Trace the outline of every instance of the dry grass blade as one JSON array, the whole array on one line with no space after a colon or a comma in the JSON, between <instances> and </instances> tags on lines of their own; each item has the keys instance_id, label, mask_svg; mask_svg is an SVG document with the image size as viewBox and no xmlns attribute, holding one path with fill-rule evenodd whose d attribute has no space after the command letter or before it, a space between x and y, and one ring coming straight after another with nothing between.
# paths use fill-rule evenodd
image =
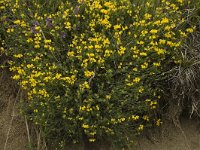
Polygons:
<instances>
[{"instance_id":1,"label":"dry grass blade","mask_svg":"<svg viewBox=\"0 0 200 150\"><path fill-rule=\"evenodd\" d=\"M180 65L175 67L174 68L170 70L170 75L174 75L169 79L170 91L172 98L176 101L175 103L179 105L183 111L183 109L185 109L189 110L190 114L190 118L194 112L197 116L199 114L199 110L200 106L199 107L200 99L199 101L200 91L200 54L200 32L198 31L197 31L191 35L188 39L186 44L182 46L181 53L181 59L182 61Z\"/></svg>"},{"instance_id":2,"label":"dry grass blade","mask_svg":"<svg viewBox=\"0 0 200 150\"><path fill-rule=\"evenodd\" d=\"M29 130L29 128L26 116L25 117L25 121L27 133L28 141L29 144L31 144L31 140Z\"/></svg>"}]
</instances>

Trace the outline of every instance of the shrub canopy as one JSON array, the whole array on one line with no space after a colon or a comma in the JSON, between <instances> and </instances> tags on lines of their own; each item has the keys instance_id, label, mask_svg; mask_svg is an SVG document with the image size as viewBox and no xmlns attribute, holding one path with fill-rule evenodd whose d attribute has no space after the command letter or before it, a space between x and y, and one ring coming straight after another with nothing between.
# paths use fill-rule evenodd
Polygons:
<instances>
[{"instance_id":1,"label":"shrub canopy","mask_svg":"<svg viewBox=\"0 0 200 150\"><path fill-rule=\"evenodd\" d=\"M59 0L55 2L40 0L24 1L0 0L1 19L2 25L0 31L2 41L1 51L9 57L9 69L14 73L12 78L18 81L22 88L27 91L28 100L24 104L23 112L36 124L40 125L48 137L55 139L59 142L63 141L77 143L81 142L83 138L91 142L102 140L107 140L124 146L132 142L131 136L143 130L146 126L154 124L160 126L160 119L156 119L152 112L156 108L160 90L156 83L165 67L179 61L176 58L177 51L180 47L187 34L193 32L194 28L181 29L179 26L185 22L182 8L189 4L182 0L176 0L172 1L166 0L159 2L151 0L147 1L135 0L87 0L69 1Z\"/></svg>"}]
</instances>

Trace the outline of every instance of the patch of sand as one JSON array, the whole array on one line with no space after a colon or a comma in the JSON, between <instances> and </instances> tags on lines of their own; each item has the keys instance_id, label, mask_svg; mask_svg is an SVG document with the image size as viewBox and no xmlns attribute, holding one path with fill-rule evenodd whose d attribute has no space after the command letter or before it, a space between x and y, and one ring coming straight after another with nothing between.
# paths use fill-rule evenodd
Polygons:
<instances>
[{"instance_id":1,"label":"patch of sand","mask_svg":"<svg viewBox=\"0 0 200 150\"><path fill-rule=\"evenodd\" d=\"M200 125L198 120L191 119L191 120L187 118L182 118L181 121L181 128L179 127L175 127L173 123L171 122L164 122L161 128L159 129L153 129L155 130L142 135L141 136L138 141L138 143L137 150L200 150Z\"/></svg>"},{"instance_id":2,"label":"patch of sand","mask_svg":"<svg viewBox=\"0 0 200 150\"><path fill-rule=\"evenodd\" d=\"M18 100L16 96L16 87L13 85L17 85L9 78L10 76L4 71L0 71L1 75L0 76L0 150L27 150L27 138L25 124L21 117L19 115L17 107L18 103Z\"/></svg>"}]
</instances>

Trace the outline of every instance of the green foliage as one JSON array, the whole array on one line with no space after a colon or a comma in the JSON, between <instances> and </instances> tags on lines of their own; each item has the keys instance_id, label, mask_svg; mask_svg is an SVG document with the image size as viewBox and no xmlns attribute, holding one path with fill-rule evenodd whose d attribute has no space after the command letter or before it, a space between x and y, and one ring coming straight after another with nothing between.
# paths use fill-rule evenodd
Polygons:
<instances>
[{"instance_id":1,"label":"green foliage","mask_svg":"<svg viewBox=\"0 0 200 150\"><path fill-rule=\"evenodd\" d=\"M180 62L176 58L178 50L188 33L193 32L194 26L185 30L178 27L185 22L182 9L188 3L182 0L177 0L173 2L164 0L158 3L151 1L112 0L108 1L100 0L57 1L56 3L52 1L47 2L34 0L30 1L12 1L7 0L6 4L1 0L1 11L4 15L0 18L3 25L1 28L1 34L5 36L4 38L6 46L2 45L1 48L9 58L10 71L14 73L12 78L18 81L22 88L27 91L28 101L24 103L25 107L23 111L34 123L40 125L49 139L53 139L59 143L79 143L85 140L92 142L104 140L116 144L120 147L128 146L133 142L131 137L145 129L144 128L153 124L160 125L160 119L156 119L153 112L156 108L160 90L155 84L163 70L168 66Z\"/></svg>"}]
</instances>

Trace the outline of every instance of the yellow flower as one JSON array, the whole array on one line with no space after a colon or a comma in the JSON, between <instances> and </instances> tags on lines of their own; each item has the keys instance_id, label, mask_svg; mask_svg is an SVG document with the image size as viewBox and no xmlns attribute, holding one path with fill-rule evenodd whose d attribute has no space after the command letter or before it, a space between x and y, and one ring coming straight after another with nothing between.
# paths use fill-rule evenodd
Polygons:
<instances>
[{"instance_id":1,"label":"yellow flower","mask_svg":"<svg viewBox=\"0 0 200 150\"><path fill-rule=\"evenodd\" d=\"M94 53L88 53L87 56L90 57L94 57L95 56ZM96 46L95 44L95 48L98 48L97 44Z\"/></svg>"},{"instance_id":2,"label":"yellow flower","mask_svg":"<svg viewBox=\"0 0 200 150\"><path fill-rule=\"evenodd\" d=\"M112 51L110 50L105 50L104 57L109 57L112 53Z\"/></svg>"},{"instance_id":3,"label":"yellow flower","mask_svg":"<svg viewBox=\"0 0 200 150\"><path fill-rule=\"evenodd\" d=\"M171 26L167 26L169 25L165 26L164 30L169 31L171 28Z\"/></svg>"},{"instance_id":4,"label":"yellow flower","mask_svg":"<svg viewBox=\"0 0 200 150\"><path fill-rule=\"evenodd\" d=\"M0 10L6 9L5 8L5 6L0 6Z\"/></svg>"},{"instance_id":5,"label":"yellow flower","mask_svg":"<svg viewBox=\"0 0 200 150\"><path fill-rule=\"evenodd\" d=\"M29 80L32 87L35 87L37 85L37 81L33 78L30 78Z\"/></svg>"},{"instance_id":6,"label":"yellow flower","mask_svg":"<svg viewBox=\"0 0 200 150\"><path fill-rule=\"evenodd\" d=\"M66 54L70 57L73 57L74 56L74 52L72 51L70 52L69 52Z\"/></svg>"},{"instance_id":7,"label":"yellow flower","mask_svg":"<svg viewBox=\"0 0 200 150\"><path fill-rule=\"evenodd\" d=\"M162 55L166 53L166 50L162 49L163 48L154 47L154 49L157 53L158 55Z\"/></svg>"},{"instance_id":8,"label":"yellow flower","mask_svg":"<svg viewBox=\"0 0 200 150\"><path fill-rule=\"evenodd\" d=\"M163 35L167 38L171 38L172 36L170 32L168 32Z\"/></svg>"},{"instance_id":9,"label":"yellow flower","mask_svg":"<svg viewBox=\"0 0 200 150\"><path fill-rule=\"evenodd\" d=\"M104 14L108 14L110 12L108 10L102 9L99 11Z\"/></svg>"},{"instance_id":10,"label":"yellow flower","mask_svg":"<svg viewBox=\"0 0 200 150\"><path fill-rule=\"evenodd\" d=\"M20 75L15 75L11 78L15 80L16 80L20 79Z\"/></svg>"},{"instance_id":11,"label":"yellow flower","mask_svg":"<svg viewBox=\"0 0 200 150\"><path fill-rule=\"evenodd\" d=\"M95 132L88 133L92 136L96 135L96 132Z\"/></svg>"},{"instance_id":12,"label":"yellow flower","mask_svg":"<svg viewBox=\"0 0 200 150\"><path fill-rule=\"evenodd\" d=\"M150 108L152 109L156 109L157 101L151 101L150 104Z\"/></svg>"},{"instance_id":13,"label":"yellow flower","mask_svg":"<svg viewBox=\"0 0 200 150\"><path fill-rule=\"evenodd\" d=\"M121 28L121 25L114 25L114 30L117 30Z\"/></svg>"},{"instance_id":14,"label":"yellow flower","mask_svg":"<svg viewBox=\"0 0 200 150\"><path fill-rule=\"evenodd\" d=\"M140 56L147 56L147 53L143 52L142 53L141 51Z\"/></svg>"},{"instance_id":15,"label":"yellow flower","mask_svg":"<svg viewBox=\"0 0 200 150\"><path fill-rule=\"evenodd\" d=\"M106 99L109 99L107 100L111 99L111 95L106 95Z\"/></svg>"},{"instance_id":16,"label":"yellow flower","mask_svg":"<svg viewBox=\"0 0 200 150\"><path fill-rule=\"evenodd\" d=\"M34 65L32 64L27 64L27 68L33 68Z\"/></svg>"},{"instance_id":17,"label":"yellow flower","mask_svg":"<svg viewBox=\"0 0 200 150\"><path fill-rule=\"evenodd\" d=\"M150 30L151 35L152 34L155 34L159 32L157 31L159 30L154 29Z\"/></svg>"},{"instance_id":18,"label":"yellow flower","mask_svg":"<svg viewBox=\"0 0 200 150\"><path fill-rule=\"evenodd\" d=\"M134 71L138 71L138 69L136 68L131 69Z\"/></svg>"},{"instance_id":19,"label":"yellow flower","mask_svg":"<svg viewBox=\"0 0 200 150\"><path fill-rule=\"evenodd\" d=\"M98 105L96 105L96 110L99 110L100 109Z\"/></svg>"},{"instance_id":20,"label":"yellow flower","mask_svg":"<svg viewBox=\"0 0 200 150\"><path fill-rule=\"evenodd\" d=\"M63 23L65 24L65 28L71 30L71 24L72 23L68 22Z\"/></svg>"},{"instance_id":21,"label":"yellow flower","mask_svg":"<svg viewBox=\"0 0 200 150\"><path fill-rule=\"evenodd\" d=\"M184 37L188 36L187 35L185 32L179 31L181 36Z\"/></svg>"},{"instance_id":22,"label":"yellow flower","mask_svg":"<svg viewBox=\"0 0 200 150\"><path fill-rule=\"evenodd\" d=\"M110 44L110 42L108 38L106 38L103 42L103 43L105 46Z\"/></svg>"},{"instance_id":23,"label":"yellow flower","mask_svg":"<svg viewBox=\"0 0 200 150\"><path fill-rule=\"evenodd\" d=\"M144 41L137 41L137 44L142 45L144 44Z\"/></svg>"},{"instance_id":24,"label":"yellow flower","mask_svg":"<svg viewBox=\"0 0 200 150\"><path fill-rule=\"evenodd\" d=\"M23 54L14 54L13 56L16 58L22 58L23 56Z\"/></svg>"},{"instance_id":25,"label":"yellow flower","mask_svg":"<svg viewBox=\"0 0 200 150\"><path fill-rule=\"evenodd\" d=\"M86 110L86 106L81 106L80 105L79 110L82 111Z\"/></svg>"},{"instance_id":26,"label":"yellow flower","mask_svg":"<svg viewBox=\"0 0 200 150\"><path fill-rule=\"evenodd\" d=\"M151 18L153 16L150 14L146 13L144 16L145 19L147 20Z\"/></svg>"},{"instance_id":27,"label":"yellow flower","mask_svg":"<svg viewBox=\"0 0 200 150\"><path fill-rule=\"evenodd\" d=\"M9 33L14 32L14 29L12 28L8 28L6 32Z\"/></svg>"},{"instance_id":28,"label":"yellow flower","mask_svg":"<svg viewBox=\"0 0 200 150\"><path fill-rule=\"evenodd\" d=\"M40 26L36 26L35 29L35 30L39 31L40 30Z\"/></svg>"},{"instance_id":29,"label":"yellow flower","mask_svg":"<svg viewBox=\"0 0 200 150\"><path fill-rule=\"evenodd\" d=\"M187 27L186 32L191 33L194 31L193 28L188 28Z\"/></svg>"},{"instance_id":30,"label":"yellow flower","mask_svg":"<svg viewBox=\"0 0 200 150\"><path fill-rule=\"evenodd\" d=\"M159 67L160 66L160 62L154 62L153 64L154 66Z\"/></svg>"},{"instance_id":31,"label":"yellow flower","mask_svg":"<svg viewBox=\"0 0 200 150\"><path fill-rule=\"evenodd\" d=\"M93 138L88 140L90 141L88 142L95 142L97 140Z\"/></svg>"},{"instance_id":32,"label":"yellow flower","mask_svg":"<svg viewBox=\"0 0 200 150\"><path fill-rule=\"evenodd\" d=\"M182 3L185 1L183 0L177 0L177 2Z\"/></svg>"},{"instance_id":33,"label":"yellow flower","mask_svg":"<svg viewBox=\"0 0 200 150\"><path fill-rule=\"evenodd\" d=\"M26 41L29 43L33 41L33 39L32 38L28 38Z\"/></svg>"},{"instance_id":34,"label":"yellow flower","mask_svg":"<svg viewBox=\"0 0 200 150\"><path fill-rule=\"evenodd\" d=\"M126 119L125 118L121 118L121 120L123 123Z\"/></svg>"},{"instance_id":35,"label":"yellow flower","mask_svg":"<svg viewBox=\"0 0 200 150\"><path fill-rule=\"evenodd\" d=\"M89 125L85 124L84 124L81 126L85 129L88 129L89 127Z\"/></svg>"},{"instance_id":36,"label":"yellow flower","mask_svg":"<svg viewBox=\"0 0 200 150\"><path fill-rule=\"evenodd\" d=\"M19 75L25 75L26 74L24 70L20 68L17 70L17 71Z\"/></svg>"},{"instance_id":37,"label":"yellow flower","mask_svg":"<svg viewBox=\"0 0 200 150\"><path fill-rule=\"evenodd\" d=\"M21 27L26 27L27 25L23 20L21 23Z\"/></svg>"},{"instance_id":38,"label":"yellow flower","mask_svg":"<svg viewBox=\"0 0 200 150\"><path fill-rule=\"evenodd\" d=\"M85 71L84 74L86 77L90 77L94 75L94 72L92 71Z\"/></svg>"},{"instance_id":39,"label":"yellow flower","mask_svg":"<svg viewBox=\"0 0 200 150\"><path fill-rule=\"evenodd\" d=\"M0 47L0 52L3 52L5 50L4 47Z\"/></svg>"},{"instance_id":40,"label":"yellow flower","mask_svg":"<svg viewBox=\"0 0 200 150\"><path fill-rule=\"evenodd\" d=\"M110 24L108 20L109 19L104 18L106 19L101 20L101 24L103 25L107 25Z\"/></svg>"},{"instance_id":41,"label":"yellow flower","mask_svg":"<svg viewBox=\"0 0 200 150\"><path fill-rule=\"evenodd\" d=\"M147 30L143 30L141 33L142 36L144 36L149 32Z\"/></svg>"},{"instance_id":42,"label":"yellow flower","mask_svg":"<svg viewBox=\"0 0 200 150\"><path fill-rule=\"evenodd\" d=\"M161 20L161 24L164 24L169 22L169 19L168 18L164 18Z\"/></svg>"},{"instance_id":43,"label":"yellow flower","mask_svg":"<svg viewBox=\"0 0 200 150\"><path fill-rule=\"evenodd\" d=\"M146 115L144 115L143 118L144 120L149 121L149 117Z\"/></svg>"},{"instance_id":44,"label":"yellow flower","mask_svg":"<svg viewBox=\"0 0 200 150\"><path fill-rule=\"evenodd\" d=\"M156 21L152 24L159 26L161 23L161 21L159 20Z\"/></svg>"},{"instance_id":45,"label":"yellow flower","mask_svg":"<svg viewBox=\"0 0 200 150\"><path fill-rule=\"evenodd\" d=\"M37 113L38 111L38 109L34 109L34 113Z\"/></svg>"},{"instance_id":46,"label":"yellow flower","mask_svg":"<svg viewBox=\"0 0 200 150\"><path fill-rule=\"evenodd\" d=\"M146 69L148 67L148 63L146 61L145 63L141 65L142 70L143 69Z\"/></svg>"},{"instance_id":47,"label":"yellow flower","mask_svg":"<svg viewBox=\"0 0 200 150\"><path fill-rule=\"evenodd\" d=\"M141 88L137 91L140 93L142 93L144 91L144 87L139 87Z\"/></svg>"},{"instance_id":48,"label":"yellow flower","mask_svg":"<svg viewBox=\"0 0 200 150\"><path fill-rule=\"evenodd\" d=\"M142 131L144 129L144 125L141 124L138 128L139 131Z\"/></svg>"},{"instance_id":49,"label":"yellow flower","mask_svg":"<svg viewBox=\"0 0 200 150\"><path fill-rule=\"evenodd\" d=\"M141 78L137 77L132 81L135 83L136 83L140 82Z\"/></svg>"},{"instance_id":50,"label":"yellow flower","mask_svg":"<svg viewBox=\"0 0 200 150\"><path fill-rule=\"evenodd\" d=\"M62 75L60 73L56 73L55 78L56 79L60 80L58 79L60 79Z\"/></svg>"},{"instance_id":51,"label":"yellow flower","mask_svg":"<svg viewBox=\"0 0 200 150\"><path fill-rule=\"evenodd\" d=\"M125 52L126 48L122 46L121 45L118 51L118 54L121 55L123 55Z\"/></svg>"},{"instance_id":52,"label":"yellow flower","mask_svg":"<svg viewBox=\"0 0 200 150\"><path fill-rule=\"evenodd\" d=\"M40 45L34 45L34 48L38 49L39 47L40 49Z\"/></svg>"},{"instance_id":53,"label":"yellow flower","mask_svg":"<svg viewBox=\"0 0 200 150\"><path fill-rule=\"evenodd\" d=\"M40 95L44 96L45 97L49 97L49 95L45 89L41 89L43 90L39 90L38 93Z\"/></svg>"},{"instance_id":54,"label":"yellow flower","mask_svg":"<svg viewBox=\"0 0 200 150\"><path fill-rule=\"evenodd\" d=\"M47 44L51 43L51 38L50 40L46 39L45 38L44 43Z\"/></svg>"},{"instance_id":55,"label":"yellow flower","mask_svg":"<svg viewBox=\"0 0 200 150\"><path fill-rule=\"evenodd\" d=\"M15 19L14 24L20 24L21 21L20 20L16 20Z\"/></svg>"},{"instance_id":56,"label":"yellow flower","mask_svg":"<svg viewBox=\"0 0 200 150\"><path fill-rule=\"evenodd\" d=\"M160 39L159 42L159 44L165 44L166 42L166 40L162 39Z\"/></svg>"},{"instance_id":57,"label":"yellow flower","mask_svg":"<svg viewBox=\"0 0 200 150\"><path fill-rule=\"evenodd\" d=\"M159 126L162 124L161 119L159 119L156 121L156 125Z\"/></svg>"},{"instance_id":58,"label":"yellow flower","mask_svg":"<svg viewBox=\"0 0 200 150\"><path fill-rule=\"evenodd\" d=\"M116 123L116 119L113 119L112 117L111 122L115 124Z\"/></svg>"},{"instance_id":59,"label":"yellow flower","mask_svg":"<svg viewBox=\"0 0 200 150\"><path fill-rule=\"evenodd\" d=\"M139 118L139 116L137 115L133 115L130 117L134 120L138 120Z\"/></svg>"},{"instance_id":60,"label":"yellow flower","mask_svg":"<svg viewBox=\"0 0 200 150\"><path fill-rule=\"evenodd\" d=\"M80 88L81 90L88 89L90 88L89 84L86 80L83 84L80 84Z\"/></svg>"}]
</instances>

